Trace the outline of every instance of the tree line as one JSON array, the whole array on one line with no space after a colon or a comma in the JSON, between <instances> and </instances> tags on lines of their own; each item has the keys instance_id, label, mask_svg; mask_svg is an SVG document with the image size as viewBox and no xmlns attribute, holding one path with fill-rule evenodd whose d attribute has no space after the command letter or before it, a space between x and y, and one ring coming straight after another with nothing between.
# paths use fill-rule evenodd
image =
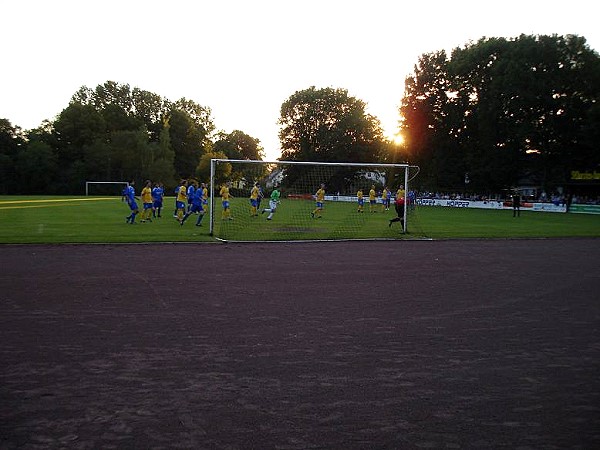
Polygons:
<instances>
[{"instance_id":1,"label":"tree line","mask_svg":"<svg viewBox=\"0 0 600 450\"><path fill-rule=\"evenodd\" d=\"M367 104L341 88L309 88L295 92L282 103L278 120L282 160L380 163L409 162L422 168L414 184L420 189L495 192L525 183L537 184L549 191L568 182L570 170L596 170L600 163L598 148L600 133L600 59L581 36L534 36L522 35L515 39L485 38L453 50L449 56L443 51L422 54L412 72L404 81L405 91L398 108L399 130L405 141L399 145L385 138L379 119L367 113ZM237 129L230 133L216 131L211 109L184 98L173 102L157 94L110 81L93 88L81 87L54 121L46 121L37 129L25 131L0 118L0 194L81 194L84 180L161 180L167 187L176 185L179 178L195 177L207 181L211 158L262 159L265 154L259 140ZM245 174L226 172L221 175L239 179Z\"/></svg>"},{"instance_id":2,"label":"tree line","mask_svg":"<svg viewBox=\"0 0 600 450\"><path fill-rule=\"evenodd\" d=\"M207 178L210 158L230 158L257 159L263 157L264 151L258 140L238 130L228 133L216 132L211 109L184 98L173 102L157 94L110 81L91 89L83 86L72 97L67 107L52 121L46 121L38 128L25 132L5 119L0 119L0 194L81 194L85 181L126 181L159 180L168 187L176 186L180 178Z\"/></svg>"},{"instance_id":3,"label":"tree line","mask_svg":"<svg viewBox=\"0 0 600 450\"><path fill-rule=\"evenodd\" d=\"M462 187L478 192L496 192L525 183L536 185L549 192L569 183L571 170L595 171L600 165L600 59L598 54L587 46L585 38L576 36L521 36L515 39L485 38L452 51L450 58L442 51L422 55L415 67L415 73L406 79L406 92L401 104L402 129L407 141L402 149L403 156L421 166L420 184L431 190L449 190Z\"/></svg>"}]
</instances>

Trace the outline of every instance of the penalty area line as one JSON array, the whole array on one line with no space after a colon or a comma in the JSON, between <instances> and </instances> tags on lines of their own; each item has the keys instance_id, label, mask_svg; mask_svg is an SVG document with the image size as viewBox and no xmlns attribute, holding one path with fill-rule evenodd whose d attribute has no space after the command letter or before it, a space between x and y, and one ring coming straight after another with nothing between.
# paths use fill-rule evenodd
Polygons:
<instances>
[{"instance_id":1,"label":"penalty area line","mask_svg":"<svg viewBox=\"0 0 600 450\"><path fill-rule=\"evenodd\" d=\"M51 203L66 202L89 201L110 200L114 200L118 197L106 198L108 197L96 197L94 198L75 198L57 199L25 200L20 200L0 201L0 205L7 204L32 203Z\"/></svg>"},{"instance_id":2,"label":"penalty area line","mask_svg":"<svg viewBox=\"0 0 600 450\"><path fill-rule=\"evenodd\" d=\"M91 198L89 199L75 199L53 200L34 200L14 201L10 201L0 202L0 210L16 209L37 208L51 207L70 206L79 206L79 202L89 201L104 200L113 200L115 199L97 198ZM53 204L43 204L27 205L23 205L23 203L51 203Z\"/></svg>"}]
</instances>

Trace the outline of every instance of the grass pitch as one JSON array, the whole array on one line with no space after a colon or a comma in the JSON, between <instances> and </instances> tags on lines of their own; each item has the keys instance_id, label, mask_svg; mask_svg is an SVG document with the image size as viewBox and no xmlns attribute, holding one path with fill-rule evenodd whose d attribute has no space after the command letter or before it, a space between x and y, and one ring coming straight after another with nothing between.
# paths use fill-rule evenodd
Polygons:
<instances>
[{"instance_id":1,"label":"grass pitch","mask_svg":"<svg viewBox=\"0 0 600 450\"><path fill-rule=\"evenodd\" d=\"M250 217L248 200L239 198L232 201L233 220L221 220L220 200L216 200L214 236L228 240L367 239L397 239L508 238L583 237L600 237L600 216L522 211L519 218L512 218L512 211L430 207L418 207L408 212L408 233L402 235L399 222L388 228L389 219L395 216L394 210L382 212L379 204L375 213L370 213L367 204L364 213L356 213L356 204L327 202L321 219L312 218L310 212L315 208L312 201L283 199L272 221L266 221L267 214ZM209 216L205 216L202 227L195 227L196 217L192 215L182 227L173 217L174 198L166 198L162 217L150 223L139 223L139 216L135 225L125 224L125 218L129 213L128 207L117 197L40 197L0 196L0 243L132 243L155 242L215 242L209 234ZM262 207L269 203L264 201Z\"/></svg>"}]
</instances>

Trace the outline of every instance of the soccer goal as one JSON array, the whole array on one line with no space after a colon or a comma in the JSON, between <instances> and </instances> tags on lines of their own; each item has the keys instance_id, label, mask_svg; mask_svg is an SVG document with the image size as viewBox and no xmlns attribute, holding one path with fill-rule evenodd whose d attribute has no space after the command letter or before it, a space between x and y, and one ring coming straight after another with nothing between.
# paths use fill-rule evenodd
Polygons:
<instances>
[{"instance_id":1,"label":"soccer goal","mask_svg":"<svg viewBox=\"0 0 600 450\"><path fill-rule=\"evenodd\" d=\"M119 181L85 181L85 195L106 196L121 195L124 187L129 186L129 182Z\"/></svg>"},{"instance_id":2,"label":"soccer goal","mask_svg":"<svg viewBox=\"0 0 600 450\"><path fill-rule=\"evenodd\" d=\"M248 241L398 239L408 235L411 228L411 217L410 208L404 207L400 218L396 212L395 201L398 192L404 196L404 202L408 204L409 183L418 173L418 167L406 164L350 163L211 159L209 229L211 236L224 241ZM223 186L229 194L228 209L223 206ZM256 194L256 188L260 193L257 200L252 199ZM363 201L361 205L358 197L362 191Z\"/></svg>"}]
</instances>

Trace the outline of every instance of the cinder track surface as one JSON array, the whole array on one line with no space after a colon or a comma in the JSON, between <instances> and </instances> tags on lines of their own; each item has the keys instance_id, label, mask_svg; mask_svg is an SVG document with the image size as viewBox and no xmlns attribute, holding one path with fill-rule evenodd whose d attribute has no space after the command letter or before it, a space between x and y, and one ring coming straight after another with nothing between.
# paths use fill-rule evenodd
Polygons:
<instances>
[{"instance_id":1,"label":"cinder track surface","mask_svg":"<svg viewBox=\"0 0 600 450\"><path fill-rule=\"evenodd\" d=\"M600 239L566 239L562 240L499 240L220 244L1 246L0 256L0 448L48 448L343 449L484 448L531 449L600 448Z\"/></svg>"}]
</instances>

